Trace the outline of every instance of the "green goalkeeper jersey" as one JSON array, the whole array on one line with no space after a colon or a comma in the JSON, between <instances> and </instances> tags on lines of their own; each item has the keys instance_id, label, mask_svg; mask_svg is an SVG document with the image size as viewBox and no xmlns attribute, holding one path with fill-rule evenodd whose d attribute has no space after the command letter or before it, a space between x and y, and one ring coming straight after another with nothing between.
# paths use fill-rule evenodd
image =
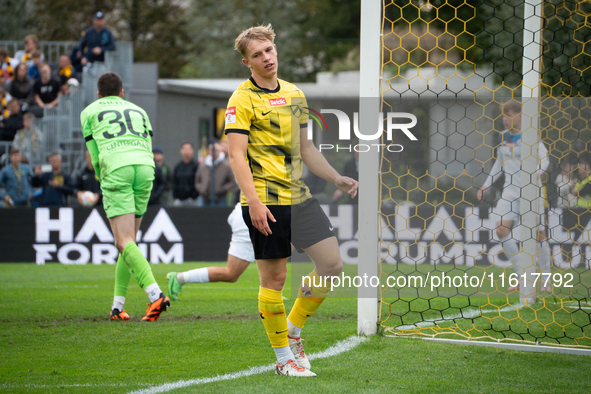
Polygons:
<instances>
[{"instance_id":1,"label":"green goalkeeper jersey","mask_svg":"<svg viewBox=\"0 0 591 394\"><path fill-rule=\"evenodd\" d=\"M118 168L129 165L144 165L155 166L152 150L152 127L145 111L138 106L119 97L109 96L97 100L88 106L80 115L83 135L89 148L93 165L99 180ZM96 142L96 149L94 149L92 141Z\"/></svg>"}]
</instances>

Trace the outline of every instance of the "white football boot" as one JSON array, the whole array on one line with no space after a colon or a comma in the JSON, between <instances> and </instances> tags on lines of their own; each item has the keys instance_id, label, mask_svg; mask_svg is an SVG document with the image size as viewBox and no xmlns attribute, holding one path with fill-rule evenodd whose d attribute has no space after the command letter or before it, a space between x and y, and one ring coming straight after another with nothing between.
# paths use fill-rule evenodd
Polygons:
<instances>
[{"instance_id":1,"label":"white football boot","mask_svg":"<svg viewBox=\"0 0 591 394\"><path fill-rule=\"evenodd\" d=\"M303 349L301 337L293 338L288 335L288 340L289 346L291 350L294 355L295 360L299 366L309 370L311 369L311 365L308 358L307 358Z\"/></svg>"},{"instance_id":2,"label":"white football boot","mask_svg":"<svg viewBox=\"0 0 591 394\"><path fill-rule=\"evenodd\" d=\"M309 370L302 367L297 364L295 360L290 360L285 364L281 366L277 361L276 368L276 372L278 375L300 377L313 377L318 376Z\"/></svg>"}]
</instances>

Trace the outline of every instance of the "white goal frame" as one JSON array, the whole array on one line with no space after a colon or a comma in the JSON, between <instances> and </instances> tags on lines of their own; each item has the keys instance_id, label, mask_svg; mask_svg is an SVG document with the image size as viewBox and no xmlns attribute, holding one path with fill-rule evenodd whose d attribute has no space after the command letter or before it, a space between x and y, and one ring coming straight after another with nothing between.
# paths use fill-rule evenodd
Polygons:
<instances>
[{"instance_id":1,"label":"white goal frame","mask_svg":"<svg viewBox=\"0 0 591 394\"><path fill-rule=\"evenodd\" d=\"M361 133L366 128L373 131L371 120L375 121L375 115L380 112L381 82L381 66L382 36L381 32L382 20L382 0L361 0L360 54L360 97L359 120ZM365 275L379 277L379 196L380 190L379 167L379 155L374 151L359 152L359 175L358 246L358 274L361 278ZM378 321L379 299L378 288L360 287L358 291L358 334L371 335L378 333Z\"/></svg>"}]
</instances>

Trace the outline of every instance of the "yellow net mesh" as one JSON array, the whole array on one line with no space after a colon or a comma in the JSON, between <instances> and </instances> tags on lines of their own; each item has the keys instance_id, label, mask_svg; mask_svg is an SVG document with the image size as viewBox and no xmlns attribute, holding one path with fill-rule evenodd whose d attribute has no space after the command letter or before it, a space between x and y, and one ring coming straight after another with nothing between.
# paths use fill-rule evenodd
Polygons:
<instances>
[{"instance_id":1,"label":"yellow net mesh","mask_svg":"<svg viewBox=\"0 0 591 394\"><path fill-rule=\"evenodd\" d=\"M543 18L540 28L540 56L535 59L524 58L524 28L527 17L523 0L385 0L383 4L382 69L382 112L412 112L419 121L413 131L419 140L383 140L384 145L403 144L403 152L381 150L380 178L381 182L380 205L381 283L403 277L420 276L428 286L382 286L379 322L385 331L395 335L422 335L591 347L591 245L590 185L585 184L590 175L591 103L587 97L591 92L591 3L572 0L546 0L534 11ZM542 225L536 229L519 227L521 192L507 177L518 177L509 171L521 143L510 120L515 114L507 110L507 100L521 101L524 61L540 65L539 96L534 99L540 115L531 119L543 145L539 147L540 170L529 175L540 178L545 209L540 209ZM511 240L519 249L519 231L529 231L538 243L532 271L538 275L536 302L520 302L520 289L514 290L516 267L509 246ZM502 161L503 174L479 199L478 192L494 169L495 160ZM449 286L430 286L434 277L449 278ZM509 241L503 240L499 224L507 229ZM474 278L481 279L477 287L467 282ZM517 199L508 195L517 189Z\"/></svg>"}]
</instances>

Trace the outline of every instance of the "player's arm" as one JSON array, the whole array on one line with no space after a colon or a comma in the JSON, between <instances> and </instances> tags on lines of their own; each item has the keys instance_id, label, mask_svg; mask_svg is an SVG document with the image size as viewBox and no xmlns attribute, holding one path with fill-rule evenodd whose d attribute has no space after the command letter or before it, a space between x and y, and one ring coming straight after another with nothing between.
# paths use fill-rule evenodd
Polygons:
<instances>
[{"instance_id":1,"label":"player's arm","mask_svg":"<svg viewBox=\"0 0 591 394\"><path fill-rule=\"evenodd\" d=\"M479 201L483 199L484 194L489 187L501 176L502 172L502 166L500 160L496 160L487 178L482 186L477 193L477 198Z\"/></svg>"},{"instance_id":2,"label":"player's arm","mask_svg":"<svg viewBox=\"0 0 591 394\"><path fill-rule=\"evenodd\" d=\"M93 137L92 130L90 124L90 120L88 116L82 111L81 116L82 133L85 139L86 143L91 159L92 164L94 168L96 176L100 181L99 151L97 144Z\"/></svg>"},{"instance_id":3,"label":"player's arm","mask_svg":"<svg viewBox=\"0 0 591 394\"><path fill-rule=\"evenodd\" d=\"M537 175L538 181L543 180L542 176L548 169L550 162L547 148L546 148L544 143L541 141L539 141L538 158L539 156L540 163L540 167Z\"/></svg>"},{"instance_id":4,"label":"player's arm","mask_svg":"<svg viewBox=\"0 0 591 394\"><path fill-rule=\"evenodd\" d=\"M80 51L81 55L81 59L87 59L87 52L84 52L84 48L88 45L88 41L87 36L85 33L79 44Z\"/></svg>"},{"instance_id":5,"label":"player's arm","mask_svg":"<svg viewBox=\"0 0 591 394\"><path fill-rule=\"evenodd\" d=\"M268 224L267 218L274 222L276 221L270 211L261 201L256 191L252 174L245 159L246 157L248 145L248 135L237 132L227 132L230 164L249 207L249 211L252 223L263 235L268 235L272 233Z\"/></svg>"},{"instance_id":6,"label":"player's arm","mask_svg":"<svg viewBox=\"0 0 591 394\"><path fill-rule=\"evenodd\" d=\"M40 94L35 93L34 97L36 104L40 107L44 108L46 105L41 99L39 95Z\"/></svg>"},{"instance_id":7,"label":"player's arm","mask_svg":"<svg viewBox=\"0 0 591 394\"><path fill-rule=\"evenodd\" d=\"M342 176L330 165L326 159L318 150L314 145L312 140L307 139L307 127L302 127L300 130L300 152L303 161L310 171L311 171L318 176L336 185L338 189L349 194L352 198L356 197L358 188L358 182L350 177Z\"/></svg>"},{"instance_id":8,"label":"player's arm","mask_svg":"<svg viewBox=\"0 0 591 394\"><path fill-rule=\"evenodd\" d=\"M104 45L101 48L103 52L106 51L114 51L115 49L115 41L112 32L109 30L105 30L106 33L108 37L108 42Z\"/></svg>"}]
</instances>

